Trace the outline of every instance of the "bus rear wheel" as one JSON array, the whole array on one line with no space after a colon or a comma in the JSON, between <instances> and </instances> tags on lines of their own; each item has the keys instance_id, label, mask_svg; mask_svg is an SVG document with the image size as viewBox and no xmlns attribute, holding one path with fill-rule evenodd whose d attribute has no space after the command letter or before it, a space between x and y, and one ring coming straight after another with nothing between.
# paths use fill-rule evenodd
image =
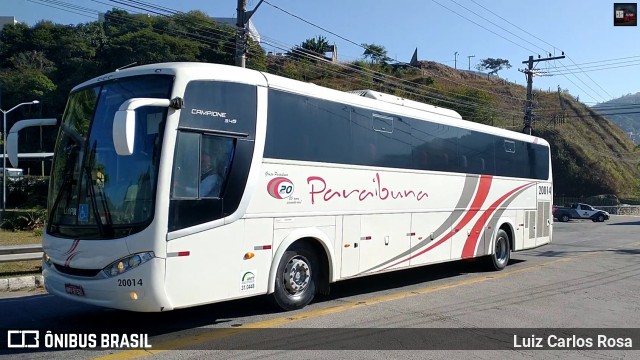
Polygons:
<instances>
[{"instance_id":1,"label":"bus rear wheel","mask_svg":"<svg viewBox=\"0 0 640 360\"><path fill-rule=\"evenodd\" d=\"M496 271L503 270L507 265L510 259L510 254L511 250L509 240L509 236L504 230L500 229L497 233L494 243L494 248L492 253L489 257L488 262L489 268Z\"/></svg>"},{"instance_id":2,"label":"bus rear wheel","mask_svg":"<svg viewBox=\"0 0 640 360\"><path fill-rule=\"evenodd\" d=\"M278 266L276 277L275 290L272 296L274 301L277 306L286 311L295 310L302 308L312 301L315 296L316 290L316 284L318 276L318 262L316 257L312 251L308 248L303 246L297 246L289 249L284 253Z\"/></svg>"}]
</instances>

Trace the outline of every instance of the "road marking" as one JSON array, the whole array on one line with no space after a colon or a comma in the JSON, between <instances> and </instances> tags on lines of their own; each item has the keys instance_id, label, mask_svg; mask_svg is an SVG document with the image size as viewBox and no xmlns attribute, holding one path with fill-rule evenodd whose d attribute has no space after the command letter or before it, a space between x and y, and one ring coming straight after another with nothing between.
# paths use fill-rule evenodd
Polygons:
<instances>
[{"instance_id":1,"label":"road marking","mask_svg":"<svg viewBox=\"0 0 640 360\"><path fill-rule=\"evenodd\" d=\"M430 286L419 289L409 290L397 293L388 294L357 301L350 301L344 304L303 312L299 314L291 315L247 324L233 328L215 328L208 332L188 337L165 341L154 345L159 350L128 350L96 358L96 360L119 360L132 359L162 353L168 351L187 347L225 337L241 332L247 331L246 329L272 328L298 321L310 319L342 312L352 309L411 297L478 283L503 278L515 274L535 270L558 263L571 261L604 252L618 249L622 247L640 245L640 241L634 243L624 244L617 248L600 249L565 258L557 259L513 270L508 270L483 276L479 276L450 283Z\"/></svg>"}]
</instances>

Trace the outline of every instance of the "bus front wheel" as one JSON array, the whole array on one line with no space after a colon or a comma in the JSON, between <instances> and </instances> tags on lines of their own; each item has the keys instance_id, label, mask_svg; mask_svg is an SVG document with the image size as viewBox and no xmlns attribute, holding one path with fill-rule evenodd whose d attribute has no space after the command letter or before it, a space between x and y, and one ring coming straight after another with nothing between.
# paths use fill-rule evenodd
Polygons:
<instances>
[{"instance_id":1,"label":"bus front wheel","mask_svg":"<svg viewBox=\"0 0 640 360\"><path fill-rule=\"evenodd\" d=\"M490 269L498 271L504 269L507 265L510 259L510 254L511 250L509 240L509 236L504 230L500 229L497 233L494 243L494 248L492 253L489 257L489 262L488 264Z\"/></svg>"},{"instance_id":2,"label":"bus front wheel","mask_svg":"<svg viewBox=\"0 0 640 360\"><path fill-rule=\"evenodd\" d=\"M302 246L294 246L286 251L283 255L278 266L276 279L275 290L273 294L273 299L277 306L286 311L299 309L302 308L312 301L316 292L316 283L318 276L318 262L315 255L309 248Z\"/></svg>"}]
</instances>

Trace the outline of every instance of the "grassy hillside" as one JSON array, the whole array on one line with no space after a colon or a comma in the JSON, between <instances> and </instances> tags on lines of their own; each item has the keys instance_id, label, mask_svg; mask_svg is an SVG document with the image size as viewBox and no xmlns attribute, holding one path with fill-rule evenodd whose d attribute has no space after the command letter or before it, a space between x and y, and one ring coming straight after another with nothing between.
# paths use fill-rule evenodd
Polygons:
<instances>
[{"instance_id":1,"label":"grassy hillside","mask_svg":"<svg viewBox=\"0 0 640 360\"><path fill-rule=\"evenodd\" d=\"M267 66L270 72L340 90L372 89L456 110L466 119L516 131L521 131L526 88L496 77L488 78L453 69L447 66L432 62L422 62L420 68L374 65L361 62L350 64L333 65L291 60L285 57L268 57ZM603 194L614 194L621 198L640 197L640 152L634 152L635 145L620 128L585 105L576 101L571 95L565 92L548 92L536 91L534 95L536 120L534 124L534 134L550 141L553 163L555 196L587 196Z\"/></svg>"},{"instance_id":2,"label":"grassy hillside","mask_svg":"<svg viewBox=\"0 0 640 360\"><path fill-rule=\"evenodd\" d=\"M635 94L630 94L602 103L600 103L593 107L598 112L606 114L617 114L615 115L608 115L607 117L627 133L631 133L633 138L637 144L640 144L640 92Z\"/></svg>"}]
</instances>

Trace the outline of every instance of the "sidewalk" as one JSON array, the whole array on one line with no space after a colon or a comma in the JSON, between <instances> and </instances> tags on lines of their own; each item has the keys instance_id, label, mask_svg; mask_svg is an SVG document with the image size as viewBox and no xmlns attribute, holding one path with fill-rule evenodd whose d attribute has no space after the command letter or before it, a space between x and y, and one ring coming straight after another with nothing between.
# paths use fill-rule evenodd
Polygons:
<instances>
[{"instance_id":1,"label":"sidewalk","mask_svg":"<svg viewBox=\"0 0 640 360\"><path fill-rule=\"evenodd\" d=\"M16 291L20 291L31 290L44 287L43 277L40 273L36 275L22 276L18 277L0 278L0 292Z\"/></svg>"}]
</instances>

